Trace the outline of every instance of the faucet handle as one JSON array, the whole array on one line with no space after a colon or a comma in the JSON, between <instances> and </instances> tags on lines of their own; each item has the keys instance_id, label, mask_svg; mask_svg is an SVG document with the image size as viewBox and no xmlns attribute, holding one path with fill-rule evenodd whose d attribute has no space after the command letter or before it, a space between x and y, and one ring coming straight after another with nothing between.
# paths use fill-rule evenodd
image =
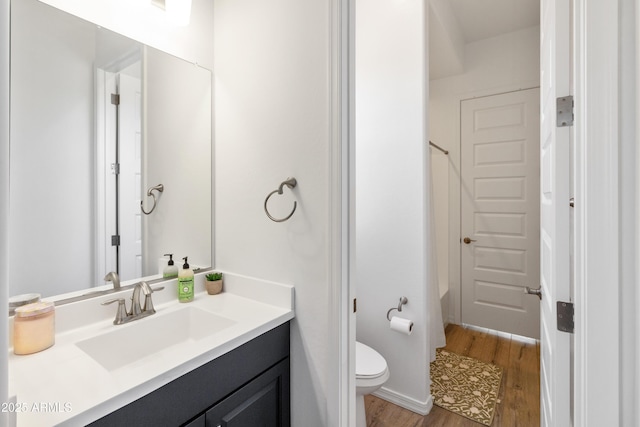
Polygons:
<instances>
[{"instance_id":1,"label":"faucet handle","mask_svg":"<svg viewBox=\"0 0 640 427\"><path fill-rule=\"evenodd\" d=\"M113 299L105 301L100 305L108 305L115 302L118 302L118 306L115 318L113 322L114 325L118 325L123 323L127 320L127 315L125 301L123 298L116 298L118 299Z\"/></svg>"},{"instance_id":2,"label":"faucet handle","mask_svg":"<svg viewBox=\"0 0 640 427\"><path fill-rule=\"evenodd\" d=\"M153 294L153 289L150 287L146 281L141 281L135 286L140 286L140 288L142 291L144 295L150 295L152 292Z\"/></svg>"},{"instance_id":3,"label":"faucet handle","mask_svg":"<svg viewBox=\"0 0 640 427\"><path fill-rule=\"evenodd\" d=\"M152 314L156 312L153 305L152 297L152 293L156 291L159 291L164 289L164 287L159 287L155 289L153 289L149 287L150 291L150 292L145 294L145 299L143 308L143 312Z\"/></svg>"}]
</instances>

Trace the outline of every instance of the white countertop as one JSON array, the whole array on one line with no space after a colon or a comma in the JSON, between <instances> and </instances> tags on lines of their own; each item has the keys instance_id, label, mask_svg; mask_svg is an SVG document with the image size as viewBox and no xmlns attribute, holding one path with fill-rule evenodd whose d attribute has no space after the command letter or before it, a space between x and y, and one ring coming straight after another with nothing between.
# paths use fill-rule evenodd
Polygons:
<instances>
[{"instance_id":1,"label":"white countertop","mask_svg":"<svg viewBox=\"0 0 640 427\"><path fill-rule=\"evenodd\" d=\"M12 408L18 426L84 425L116 410L202 365L238 347L256 337L294 318L293 287L225 273L225 291L217 295L208 295L204 289L202 273L196 275L196 294L193 302L180 304L177 300L176 280L153 285L153 289L165 285L165 290L153 294L157 314L122 325L113 325L117 303L101 307L100 302L114 298L114 294L56 307L56 344L48 349L28 356L16 356L9 348L9 396L16 396L16 403ZM109 371L78 347L77 342L122 328L132 327L137 323L183 309L188 305L236 322L229 327L200 339L187 341L148 355L133 362ZM131 290L123 292L128 308ZM157 330L157 339L161 341L163 330Z\"/></svg>"}]
</instances>

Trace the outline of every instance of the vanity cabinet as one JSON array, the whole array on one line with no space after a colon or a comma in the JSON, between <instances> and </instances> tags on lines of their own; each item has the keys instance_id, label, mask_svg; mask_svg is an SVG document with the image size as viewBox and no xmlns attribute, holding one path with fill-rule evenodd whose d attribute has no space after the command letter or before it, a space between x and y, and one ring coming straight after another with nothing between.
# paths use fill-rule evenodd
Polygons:
<instances>
[{"instance_id":1,"label":"vanity cabinet","mask_svg":"<svg viewBox=\"0 0 640 427\"><path fill-rule=\"evenodd\" d=\"M132 425L138 426L239 427L255 426L276 427L290 426L289 322L266 333L186 374L145 396L90 424L94 427Z\"/></svg>"},{"instance_id":2,"label":"vanity cabinet","mask_svg":"<svg viewBox=\"0 0 640 427\"><path fill-rule=\"evenodd\" d=\"M289 380L289 367L287 358L236 391L226 398L209 409L205 413L186 425L186 427L249 427L253 426L268 427L276 427L289 425L289 414L283 412L283 392L285 385Z\"/></svg>"}]
</instances>

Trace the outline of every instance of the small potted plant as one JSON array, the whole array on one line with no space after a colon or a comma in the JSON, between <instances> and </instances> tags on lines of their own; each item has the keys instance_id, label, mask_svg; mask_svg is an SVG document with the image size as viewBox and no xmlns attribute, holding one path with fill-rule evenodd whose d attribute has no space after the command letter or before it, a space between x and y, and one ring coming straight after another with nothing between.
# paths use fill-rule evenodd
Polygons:
<instances>
[{"instance_id":1,"label":"small potted plant","mask_svg":"<svg viewBox=\"0 0 640 427\"><path fill-rule=\"evenodd\" d=\"M205 275L206 280L205 283L206 289L209 295L214 295L219 293L222 291L223 283L222 276L224 275L220 272L212 272Z\"/></svg>"}]
</instances>

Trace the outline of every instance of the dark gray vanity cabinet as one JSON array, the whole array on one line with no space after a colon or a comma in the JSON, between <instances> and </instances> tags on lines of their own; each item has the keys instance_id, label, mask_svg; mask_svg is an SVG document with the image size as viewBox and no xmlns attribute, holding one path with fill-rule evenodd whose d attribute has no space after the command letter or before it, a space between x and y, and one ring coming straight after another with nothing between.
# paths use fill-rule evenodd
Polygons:
<instances>
[{"instance_id":1,"label":"dark gray vanity cabinet","mask_svg":"<svg viewBox=\"0 0 640 427\"><path fill-rule=\"evenodd\" d=\"M186 427L277 427L290 425L289 414L283 407L283 392L289 380L289 373L288 358L268 370L209 409L205 413L186 425Z\"/></svg>"},{"instance_id":2,"label":"dark gray vanity cabinet","mask_svg":"<svg viewBox=\"0 0 640 427\"><path fill-rule=\"evenodd\" d=\"M254 339L232 351L186 374L136 401L94 422L90 426L121 426L125 425L146 426L233 427L290 427L289 322Z\"/></svg>"}]
</instances>

